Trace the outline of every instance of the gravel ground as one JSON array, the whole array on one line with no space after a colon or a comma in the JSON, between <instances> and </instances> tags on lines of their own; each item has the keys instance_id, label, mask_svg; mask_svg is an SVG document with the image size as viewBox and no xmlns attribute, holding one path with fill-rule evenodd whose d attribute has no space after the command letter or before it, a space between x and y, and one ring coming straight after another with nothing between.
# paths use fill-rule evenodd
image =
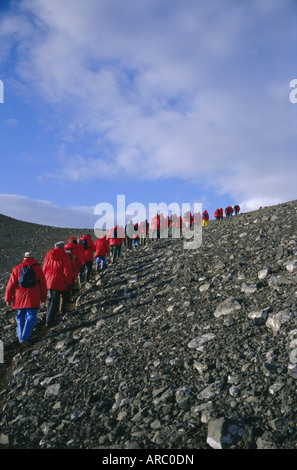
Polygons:
<instances>
[{"instance_id":1,"label":"gravel ground","mask_svg":"<svg viewBox=\"0 0 297 470\"><path fill-rule=\"evenodd\" d=\"M0 365L0 447L7 449L187 449L295 449L297 444L296 413L297 347L296 290L297 272L297 202L293 201L220 221L211 221L203 231L203 244L198 250L184 250L184 240L173 239L153 240L148 244L132 250L125 250L114 265L108 263L105 272L94 275L74 297L67 313L48 331L43 324L44 310L40 311L31 348L23 349L16 343L15 312L0 304L1 338L4 344L4 363ZM59 240L82 234L79 230L58 229L19 222L1 215L0 220L1 246L1 298L12 268L21 262L23 253L31 249L42 264L46 252Z\"/></svg>"}]
</instances>

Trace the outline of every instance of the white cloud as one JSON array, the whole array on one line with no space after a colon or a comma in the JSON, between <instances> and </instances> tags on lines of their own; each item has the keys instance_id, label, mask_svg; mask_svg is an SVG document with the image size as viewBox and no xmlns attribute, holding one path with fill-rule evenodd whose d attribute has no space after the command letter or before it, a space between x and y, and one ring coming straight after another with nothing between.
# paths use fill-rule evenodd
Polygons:
<instances>
[{"instance_id":1,"label":"white cloud","mask_svg":"<svg viewBox=\"0 0 297 470\"><path fill-rule=\"evenodd\" d=\"M217 193L230 193L247 201L253 200L254 196L284 199L295 198L295 182L291 175L296 173L295 153L296 141L292 106L289 101L290 34L287 30L291 11L295 8L292 1L282 2L267 0L245 2L225 1L189 1L129 0L125 2L114 0L50 0L25 0L20 3L20 15L10 15L3 23L5 27L1 34L10 35L17 33L20 42L18 48L18 71L21 77L34 85L34 91L58 109L58 116L65 115L57 121L57 131L66 148L58 168L42 172L41 180L69 181L74 182L103 178L128 176L132 178L149 179L179 177L199 183L201 179L215 185ZM86 138L85 152L67 152L67 141Z\"/></svg>"},{"instance_id":2,"label":"white cloud","mask_svg":"<svg viewBox=\"0 0 297 470\"><path fill-rule=\"evenodd\" d=\"M9 216L18 220L50 226L76 228L93 228L98 217L94 215L94 207L67 207L67 208L55 206L50 201L34 200L27 197L13 194L0 194L0 213Z\"/></svg>"}]
</instances>

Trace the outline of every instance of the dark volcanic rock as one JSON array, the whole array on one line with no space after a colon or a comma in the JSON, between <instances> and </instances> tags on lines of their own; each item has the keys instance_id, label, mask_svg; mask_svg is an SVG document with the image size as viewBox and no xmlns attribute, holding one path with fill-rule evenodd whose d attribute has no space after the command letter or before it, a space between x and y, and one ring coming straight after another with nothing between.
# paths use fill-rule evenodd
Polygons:
<instances>
[{"instance_id":1,"label":"dark volcanic rock","mask_svg":"<svg viewBox=\"0 0 297 470\"><path fill-rule=\"evenodd\" d=\"M2 305L0 310L1 338L4 344L4 364L0 364L1 380L0 446L8 448L196 449L219 448L250 449L255 448L294 449L297 443L296 417L297 343L296 300L297 260L297 202L293 201L217 222L212 220L204 231L202 247L196 250L185 250L181 239L155 240L131 251L125 250L115 265L108 264L103 274L94 275L78 294L70 310L53 329L45 331L42 322L43 310L33 336L34 345L22 351L16 343L14 313ZM58 240L82 233L22 223L2 217L0 223L3 242L1 267L2 294L12 267L19 263L24 251L31 248L42 263L46 251ZM31 233L30 240L23 236L24 229Z\"/></svg>"}]
</instances>

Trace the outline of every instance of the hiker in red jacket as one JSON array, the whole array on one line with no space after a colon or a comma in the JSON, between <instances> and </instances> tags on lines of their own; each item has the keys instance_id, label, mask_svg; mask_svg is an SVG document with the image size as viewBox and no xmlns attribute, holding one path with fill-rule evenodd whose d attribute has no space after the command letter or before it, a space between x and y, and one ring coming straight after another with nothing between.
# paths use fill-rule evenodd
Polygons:
<instances>
[{"instance_id":1,"label":"hiker in red jacket","mask_svg":"<svg viewBox=\"0 0 297 470\"><path fill-rule=\"evenodd\" d=\"M96 267L96 271L100 270L99 269L99 264L100 262L101 270L105 269L106 265L106 257L110 252L109 243L105 234L102 234L100 238L95 240L95 253Z\"/></svg>"},{"instance_id":2,"label":"hiker in red jacket","mask_svg":"<svg viewBox=\"0 0 297 470\"><path fill-rule=\"evenodd\" d=\"M223 209L221 208L222 209L217 208L214 214L214 216L216 219L217 220L222 220L223 218Z\"/></svg>"},{"instance_id":3,"label":"hiker in red jacket","mask_svg":"<svg viewBox=\"0 0 297 470\"><path fill-rule=\"evenodd\" d=\"M240 210L240 207L237 203L234 207L234 209L235 215L239 214Z\"/></svg>"},{"instance_id":4,"label":"hiker in red jacket","mask_svg":"<svg viewBox=\"0 0 297 470\"><path fill-rule=\"evenodd\" d=\"M93 268L94 257L95 247L94 243L91 237L92 236L88 234L81 237L80 240L85 250L85 281L88 281Z\"/></svg>"},{"instance_id":5,"label":"hiker in red jacket","mask_svg":"<svg viewBox=\"0 0 297 470\"><path fill-rule=\"evenodd\" d=\"M78 238L77 240L77 244L79 249L82 262L82 265L81 265L78 277L79 284L81 285L83 281L85 272L86 270L86 255L84 246L83 246L81 238ZM74 238L75 237L71 237L68 241L72 241Z\"/></svg>"},{"instance_id":6,"label":"hiker in red jacket","mask_svg":"<svg viewBox=\"0 0 297 470\"><path fill-rule=\"evenodd\" d=\"M67 292L69 287L72 283L72 267L70 257L64 250L65 242L57 242L54 249L50 250L45 256L43 267L47 285L48 293L47 306L46 323L47 327L53 324L55 317L59 310L61 295L63 292Z\"/></svg>"},{"instance_id":7,"label":"hiker in red jacket","mask_svg":"<svg viewBox=\"0 0 297 470\"><path fill-rule=\"evenodd\" d=\"M77 281L78 275L82 266L83 262L82 261L82 255L78 243L77 245L77 240L74 238L66 244L64 248L66 252L71 253L70 257L72 266L73 273L72 278L73 276L73 283L74 285Z\"/></svg>"},{"instance_id":8,"label":"hiker in red jacket","mask_svg":"<svg viewBox=\"0 0 297 470\"><path fill-rule=\"evenodd\" d=\"M192 226L193 222L193 217L190 211L188 211L184 213L183 218L183 222L186 229L186 230L190 230Z\"/></svg>"},{"instance_id":9,"label":"hiker in red jacket","mask_svg":"<svg viewBox=\"0 0 297 470\"><path fill-rule=\"evenodd\" d=\"M209 215L207 210L204 210L202 214L202 225L203 227L207 227L209 219Z\"/></svg>"},{"instance_id":10,"label":"hiker in red jacket","mask_svg":"<svg viewBox=\"0 0 297 470\"><path fill-rule=\"evenodd\" d=\"M161 220L160 214L156 214L151 220L151 226L152 234L152 238L160 238Z\"/></svg>"},{"instance_id":11,"label":"hiker in red jacket","mask_svg":"<svg viewBox=\"0 0 297 470\"><path fill-rule=\"evenodd\" d=\"M233 212L233 207L231 206L227 206L229 207L225 208L225 212L226 218L228 218L232 216Z\"/></svg>"},{"instance_id":12,"label":"hiker in red jacket","mask_svg":"<svg viewBox=\"0 0 297 470\"><path fill-rule=\"evenodd\" d=\"M18 310L18 313L16 318L18 339L20 343L29 344L33 330L37 322L37 314L41 303L46 303L47 291L46 280L40 264L33 256L32 252L26 252L22 263L13 269L6 288L5 297L6 305ZM34 270L33 277L26 282L26 276L23 269L29 267L29 272L32 268Z\"/></svg>"},{"instance_id":13,"label":"hiker in red jacket","mask_svg":"<svg viewBox=\"0 0 297 470\"><path fill-rule=\"evenodd\" d=\"M67 245L71 245L71 251L73 254L76 260L79 271L79 273L81 268L85 262L84 249L82 245L80 245L75 237L70 237Z\"/></svg>"},{"instance_id":14,"label":"hiker in red jacket","mask_svg":"<svg viewBox=\"0 0 297 470\"><path fill-rule=\"evenodd\" d=\"M201 224L202 221L202 217L200 212L195 212L193 216L193 223L194 225L198 225Z\"/></svg>"},{"instance_id":15,"label":"hiker in red jacket","mask_svg":"<svg viewBox=\"0 0 297 470\"><path fill-rule=\"evenodd\" d=\"M147 236L149 232L149 223L146 218L146 220L142 221L139 226L140 230L140 241L141 245L145 245L147 241Z\"/></svg>"},{"instance_id":16,"label":"hiker in red jacket","mask_svg":"<svg viewBox=\"0 0 297 470\"><path fill-rule=\"evenodd\" d=\"M139 245L140 240L139 231L139 225L140 224L136 223L134 225L134 231L132 243L133 248L138 247Z\"/></svg>"},{"instance_id":17,"label":"hiker in red jacket","mask_svg":"<svg viewBox=\"0 0 297 470\"><path fill-rule=\"evenodd\" d=\"M115 261L116 257L119 257L121 252L121 247L123 242L125 238L124 230L119 226L118 225L110 229L107 235L107 239L108 239L111 253L112 265Z\"/></svg>"}]
</instances>

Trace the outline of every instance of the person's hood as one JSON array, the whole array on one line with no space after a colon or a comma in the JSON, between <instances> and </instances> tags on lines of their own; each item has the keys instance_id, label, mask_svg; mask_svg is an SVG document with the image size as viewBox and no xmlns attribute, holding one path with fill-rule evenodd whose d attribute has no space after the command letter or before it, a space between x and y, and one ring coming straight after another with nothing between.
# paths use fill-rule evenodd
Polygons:
<instances>
[{"instance_id":1,"label":"person's hood","mask_svg":"<svg viewBox=\"0 0 297 470\"><path fill-rule=\"evenodd\" d=\"M25 258L22 264L22 266L26 266L39 265L40 267L40 263L34 258Z\"/></svg>"},{"instance_id":2,"label":"person's hood","mask_svg":"<svg viewBox=\"0 0 297 470\"><path fill-rule=\"evenodd\" d=\"M49 258L55 261L60 260L63 258L64 254L64 250L60 248L57 247L53 249L49 252Z\"/></svg>"}]
</instances>

